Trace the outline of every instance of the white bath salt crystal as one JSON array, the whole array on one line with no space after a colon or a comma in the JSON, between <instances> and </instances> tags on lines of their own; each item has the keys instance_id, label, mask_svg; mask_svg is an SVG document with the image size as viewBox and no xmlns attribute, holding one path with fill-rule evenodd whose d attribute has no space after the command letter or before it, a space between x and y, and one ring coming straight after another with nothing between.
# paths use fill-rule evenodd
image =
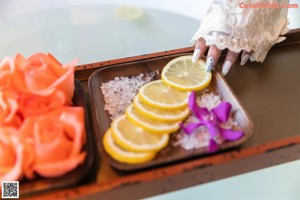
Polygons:
<instances>
[{"instance_id":1,"label":"white bath salt crystal","mask_svg":"<svg viewBox=\"0 0 300 200\"><path fill-rule=\"evenodd\" d=\"M208 88L205 88L203 92L207 93L210 92Z\"/></svg>"},{"instance_id":2,"label":"white bath salt crystal","mask_svg":"<svg viewBox=\"0 0 300 200\"><path fill-rule=\"evenodd\" d=\"M145 75L141 73L138 77L140 79Z\"/></svg>"},{"instance_id":3,"label":"white bath salt crystal","mask_svg":"<svg viewBox=\"0 0 300 200\"><path fill-rule=\"evenodd\" d=\"M191 134L187 134L182 131L177 135L177 141L172 145L176 146L180 146L186 150L191 150L209 146L210 134L206 127L202 126L197 129ZM221 144L224 140L219 134L215 139L215 141L219 144Z\"/></svg>"},{"instance_id":4,"label":"white bath salt crystal","mask_svg":"<svg viewBox=\"0 0 300 200\"><path fill-rule=\"evenodd\" d=\"M123 114L126 108L131 104L133 99L137 93L139 88L139 87L152 80L156 74L151 72L144 74L142 73L136 76L130 77L116 77L112 80L109 81L105 83L102 83L100 87L103 95L105 103L104 110L106 110L109 112L111 119L113 119Z\"/></svg>"},{"instance_id":5,"label":"white bath salt crystal","mask_svg":"<svg viewBox=\"0 0 300 200\"><path fill-rule=\"evenodd\" d=\"M177 136L177 141L173 144L176 146L180 145L180 146L186 150L191 150L196 149L207 146L209 141L209 134L205 127L199 127L194 133L190 134L191 135L185 134L182 130Z\"/></svg>"},{"instance_id":6,"label":"white bath salt crystal","mask_svg":"<svg viewBox=\"0 0 300 200\"><path fill-rule=\"evenodd\" d=\"M219 95L216 95L211 92L209 93L205 93L198 97L197 98L197 104L201 107L205 107L209 109L210 110L215 107L221 103L221 99Z\"/></svg>"},{"instance_id":7,"label":"white bath salt crystal","mask_svg":"<svg viewBox=\"0 0 300 200\"><path fill-rule=\"evenodd\" d=\"M232 129L233 127L237 127L239 125L237 121L236 121L231 117L229 117L228 121L224 123L220 124L221 127L225 129Z\"/></svg>"}]
</instances>

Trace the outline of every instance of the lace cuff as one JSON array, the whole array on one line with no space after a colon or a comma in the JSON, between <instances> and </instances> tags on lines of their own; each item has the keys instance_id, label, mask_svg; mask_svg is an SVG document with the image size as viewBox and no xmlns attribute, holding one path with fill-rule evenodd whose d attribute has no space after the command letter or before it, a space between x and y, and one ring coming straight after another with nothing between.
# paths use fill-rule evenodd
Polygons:
<instances>
[{"instance_id":1,"label":"lace cuff","mask_svg":"<svg viewBox=\"0 0 300 200\"><path fill-rule=\"evenodd\" d=\"M287 16L287 9L283 6L289 4L287 0L248 0L243 1L239 0L215 0L209 9L207 14L202 21L199 28L192 38L192 42L195 43L197 39L202 38L206 41L207 46L214 44L221 50L227 48L232 51L239 52L242 50L253 52L250 58L251 61L263 62L268 52L273 45L282 41L286 38L279 35L285 35L289 30L287 27L288 23ZM276 8L270 6L275 6L276 3L280 7ZM247 9L246 6L253 6ZM252 8L254 6L257 8Z\"/></svg>"}]
</instances>

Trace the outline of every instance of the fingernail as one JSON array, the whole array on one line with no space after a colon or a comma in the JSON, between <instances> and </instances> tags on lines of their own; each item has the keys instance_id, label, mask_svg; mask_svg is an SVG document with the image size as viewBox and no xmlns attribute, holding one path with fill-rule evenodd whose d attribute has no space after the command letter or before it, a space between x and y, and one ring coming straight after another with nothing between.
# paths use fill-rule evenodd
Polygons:
<instances>
[{"instance_id":1,"label":"fingernail","mask_svg":"<svg viewBox=\"0 0 300 200\"><path fill-rule=\"evenodd\" d=\"M201 50L200 49L196 49L194 52L192 59L193 64L194 63L199 59L201 52Z\"/></svg>"},{"instance_id":2,"label":"fingernail","mask_svg":"<svg viewBox=\"0 0 300 200\"><path fill-rule=\"evenodd\" d=\"M246 63L248 60L250 56L247 54L243 56L240 64L241 65L247 64Z\"/></svg>"},{"instance_id":3,"label":"fingernail","mask_svg":"<svg viewBox=\"0 0 300 200\"><path fill-rule=\"evenodd\" d=\"M222 74L225 76L229 71L232 65L233 64L229 61L226 61L222 67Z\"/></svg>"},{"instance_id":4,"label":"fingernail","mask_svg":"<svg viewBox=\"0 0 300 200\"><path fill-rule=\"evenodd\" d=\"M211 71L214 70L214 62L213 57L208 57L206 61L206 66L205 67L208 73L209 72Z\"/></svg>"}]
</instances>

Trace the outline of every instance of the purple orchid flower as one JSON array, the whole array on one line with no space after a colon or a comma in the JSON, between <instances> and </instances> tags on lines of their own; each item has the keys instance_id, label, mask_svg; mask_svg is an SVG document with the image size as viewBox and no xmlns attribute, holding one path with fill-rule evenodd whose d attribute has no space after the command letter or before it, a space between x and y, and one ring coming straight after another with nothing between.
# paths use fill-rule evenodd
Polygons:
<instances>
[{"instance_id":1,"label":"purple orchid flower","mask_svg":"<svg viewBox=\"0 0 300 200\"><path fill-rule=\"evenodd\" d=\"M207 108L203 108L199 106L196 101L196 94L193 90L189 96L188 102L189 108L193 113L200 121L196 123L189 123L186 127L181 123L180 125L183 131L187 134L192 134L194 130L201 126L206 126L209 132L211 137L209 142L208 151L210 153L216 152L218 150L218 146L215 139L219 133L223 138L229 141L234 141L240 139L244 135L243 131L227 129L222 128L219 123L227 122L229 117L231 108L231 104L227 102L222 102L216 107L209 111Z\"/></svg>"}]
</instances>

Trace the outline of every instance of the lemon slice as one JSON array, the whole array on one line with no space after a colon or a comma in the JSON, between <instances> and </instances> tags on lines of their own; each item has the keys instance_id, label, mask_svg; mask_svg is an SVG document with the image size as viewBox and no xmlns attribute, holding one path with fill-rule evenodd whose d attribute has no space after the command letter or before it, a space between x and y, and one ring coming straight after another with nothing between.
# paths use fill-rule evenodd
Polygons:
<instances>
[{"instance_id":1,"label":"lemon slice","mask_svg":"<svg viewBox=\"0 0 300 200\"><path fill-rule=\"evenodd\" d=\"M133 152L127 151L118 146L114 141L114 140L112 136L112 131L109 129L105 134L103 140L103 145L105 150L111 157L120 162L130 164L137 164L147 162L151 160L155 157L156 153L154 152L142 152L136 153L138 152Z\"/></svg>"},{"instance_id":2,"label":"lemon slice","mask_svg":"<svg viewBox=\"0 0 300 200\"><path fill-rule=\"evenodd\" d=\"M161 80L157 80L148 83L142 86L139 90L139 94L144 103L154 107L170 110L172 109L172 110L186 107L188 102L188 98L189 92L184 91L180 91L164 84Z\"/></svg>"},{"instance_id":3,"label":"lemon slice","mask_svg":"<svg viewBox=\"0 0 300 200\"><path fill-rule=\"evenodd\" d=\"M150 133L139 127L130 122L127 118L123 115L114 120L111 127L112 131L112 135L117 145L126 150L131 151L138 152L153 151L155 152L160 150L167 146L169 139L169 135L165 134L156 134Z\"/></svg>"},{"instance_id":4,"label":"lemon slice","mask_svg":"<svg viewBox=\"0 0 300 200\"><path fill-rule=\"evenodd\" d=\"M177 131L179 128L179 123L177 122L163 122L156 120L151 119L144 116L137 112L133 105L130 105L126 110L125 114L128 119L129 120L136 125L147 131L152 133L163 134L168 134Z\"/></svg>"},{"instance_id":5,"label":"lemon slice","mask_svg":"<svg viewBox=\"0 0 300 200\"><path fill-rule=\"evenodd\" d=\"M140 95L137 95L134 100L134 106L138 112L147 117L156 120L170 122L176 122L184 120L189 114L189 110L188 107L174 110L165 110L151 106L148 105L143 102L139 96Z\"/></svg>"},{"instance_id":6,"label":"lemon slice","mask_svg":"<svg viewBox=\"0 0 300 200\"><path fill-rule=\"evenodd\" d=\"M143 11L140 8L136 7L127 6L124 6L117 8L116 13L116 15L120 18L124 20L131 21L135 20L139 18L143 15Z\"/></svg>"},{"instance_id":7,"label":"lemon slice","mask_svg":"<svg viewBox=\"0 0 300 200\"><path fill-rule=\"evenodd\" d=\"M192 56L182 56L177 58L170 61L163 69L161 76L164 83L173 87L180 90L186 91L190 91L195 90L195 91L204 89L206 87L210 84L212 76L211 72L207 72L205 66L205 62L202 60L197 61L196 63L192 63Z\"/></svg>"}]
</instances>

